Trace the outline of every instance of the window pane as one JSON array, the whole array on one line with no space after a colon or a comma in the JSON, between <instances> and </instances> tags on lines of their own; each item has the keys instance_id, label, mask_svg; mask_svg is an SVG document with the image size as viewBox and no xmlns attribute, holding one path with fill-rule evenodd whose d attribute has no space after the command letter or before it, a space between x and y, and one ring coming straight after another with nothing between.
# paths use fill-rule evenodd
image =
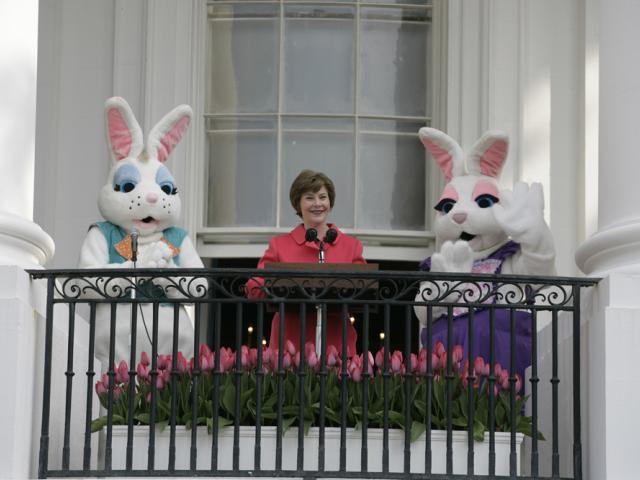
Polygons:
<instances>
[{"instance_id":1,"label":"window pane","mask_svg":"<svg viewBox=\"0 0 640 480\"><path fill-rule=\"evenodd\" d=\"M207 225L212 227L229 226L273 226L276 222L276 166L277 150L275 121L270 119L226 119L222 120L210 120L208 127L209 151L209 176Z\"/></svg>"},{"instance_id":2,"label":"window pane","mask_svg":"<svg viewBox=\"0 0 640 480\"><path fill-rule=\"evenodd\" d=\"M336 203L328 221L343 229L353 227L354 181L353 157L354 147L353 120L335 120L333 124L323 119L316 122L312 119L290 119L287 123L287 130L283 131L283 181L281 189L281 226L292 226L298 224L300 220L290 203L289 190L292 182L302 169L310 169L323 172L331 178L336 190Z\"/></svg>"},{"instance_id":3,"label":"window pane","mask_svg":"<svg viewBox=\"0 0 640 480\"><path fill-rule=\"evenodd\" d=\"M349 7L313 6L290 5L285 7L284 58L284 111L288 113L342 113L353 114L354 110L354 19L354 9Z\"/></svg>"},{"instance_id":4,"label":"window pane","mask_svg":"<svg viewBox=\"0 0 640 480\"><path fill-rule=\"evenodd\" d=\"M279 7L275 5L239 4L241 5L217 5L209 8L210 42L210 74L208 80L209 98L207 111L211 113L252 113L277 112L279 32Z\"/></svg>"},{"instance_id":5,"label":"window pane","mask_svg":"<svg viewBox=\"0 0 640 480\"><path fill-rule=\"evenodd\" d=\"M425 226L425 156L424 149L415 134L420 125L412 122L371 122L361 124L357 207L358 211L357 228L389 230L423 230Z\"/></svg>"},{"instance_id":6,"label":"window pane","mask_svg":"<svg viewBox=\"0 0 640 480\"><path fill-rule=\"evenodd\" d=\"M426 108L427 86L425 61L427 54L427 36L429 25L428 10L411 8L392 8L371 7L362 9L360 59L361 66L359 102L360 114L372 115L427 116Z\"/></svg>"}]
</instances>

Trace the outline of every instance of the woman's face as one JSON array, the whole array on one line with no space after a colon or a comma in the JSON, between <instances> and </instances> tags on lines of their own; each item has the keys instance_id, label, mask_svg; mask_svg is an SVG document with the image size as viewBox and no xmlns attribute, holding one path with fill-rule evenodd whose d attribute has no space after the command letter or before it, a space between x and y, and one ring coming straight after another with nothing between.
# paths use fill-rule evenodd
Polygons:
<instances>
[{"instance_id":1,"label":"woman's face","mask_svg":"<svg viewBox=\"0 0 640 480\"><path fill-rule=\"evenodd\" d=\"M303 194L300 201L300 209L303 221L307 228L320 226L326 224L328 216L331 210L329 195L325 187L323 186L316 192L308 191Z\"/></svg>"}]
</instances>

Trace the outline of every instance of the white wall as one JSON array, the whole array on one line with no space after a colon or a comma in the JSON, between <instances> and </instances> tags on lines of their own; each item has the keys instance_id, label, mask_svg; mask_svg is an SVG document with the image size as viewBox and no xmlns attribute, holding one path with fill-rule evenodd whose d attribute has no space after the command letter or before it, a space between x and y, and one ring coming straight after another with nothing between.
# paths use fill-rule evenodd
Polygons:
<instances>
[{"instance_id":1,"label":"white wall","mask_svg":"<svg viewBox=\"0 0 640 480\"><path fill-rule=\"evenodd\" d=\"M187 92L191 92L190 55L190 29L192 2L124 0L45 0L41 2L39 33L37 124L34 220L54 237L58 248L51 267L70 268L76 265L80 246L90 224L101 219L97 207L97 195L105 180L110 166L104 131L103 105L107 98L116 95L126 97L145 133L167 112L179 103L194 103ZM187 144L198 127L194 121L186 141L173 153L169 166L179 185L185 185ZM188 216L190 199L183 194L183 210Z\"/></svg>"}]
</instances>

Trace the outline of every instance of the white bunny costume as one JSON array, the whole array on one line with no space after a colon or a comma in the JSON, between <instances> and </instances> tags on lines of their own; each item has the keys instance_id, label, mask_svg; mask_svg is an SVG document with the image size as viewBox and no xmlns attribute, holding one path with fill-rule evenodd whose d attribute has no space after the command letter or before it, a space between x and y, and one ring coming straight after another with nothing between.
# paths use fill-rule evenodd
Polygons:
<instances>
[{"instance_id":1,"label":"white bunny costume","mask_svg":"<svg viewBox=\"0 0 640 480\"><path fill-rule=\"evenodd\" d=\"M447 183L436 207L435 228L437 252L421 264L422 269L437 272L451 272L498 273L546 276L555 274L555 252L552 234L544 219L544 205L542 188L539 183L527 184L520 182L511 190L500 190L497 182L508 153L508 137L503 132L491 131L484 134L469 151L466 157L457 142L441 131L431 128L422 128L419 132L420 139L446 177ZM518 319L518 371L522 372L530 362L530 325L523 316ZM508 323L496 318L496 360L508 367L508 340ZM454 343L461 343L466 348L466 309L454 310ZM488 332L481 315L477 313L474 317L478 339L474 351L479 356L488 349ZM446 321L439 317L444 311L433 308L434 340L446 335L446 330L438 331ZM423 282L415 301L429 300L428 288L434 283ZM427 307L417 306L414 311L424 327L427 321ZM427 342L423 328L423 345Z\"/></svg>"},{"instance_id":2,"label":"white bunny costume","mask_svg":"<svg viewBox=\"0 0 640 480\"><path fill-rule=\"evenodd\" d=\"M135 230L138 235L137 268L203 268L203 264L186 232L176 226L181 212L181 202L175 182L165 163L187 129L192 115L191 107L184 105L176 107L158 122L149 134L145 149L142 131L126 101L114 96L105 103L107 139L112 159L112 166L106 183L99 194L98 207L106 221L94 224L90 228L81 249L79 267L84 268L133 268L131 232ZM129 360L131 337L131 306L122 304L117 307L115 361ZM100 305L96 319L96 355L106 367L109 356L110 305ZM174 307L168 304L160 304L158 320L158 353L169 354L172 350ZM136 335L136 356L143 351L151 352L150 336L152 338L153 307L149 304L139 306ZM193 327L184 308L180 308L179 333L179 349L188 358L193 352ZM170 287L166 292L169 298L172 294ZM120 286L129 285L125 280ZM110 286L119 284L112 281Z\"/></svg>"}]
</instances>

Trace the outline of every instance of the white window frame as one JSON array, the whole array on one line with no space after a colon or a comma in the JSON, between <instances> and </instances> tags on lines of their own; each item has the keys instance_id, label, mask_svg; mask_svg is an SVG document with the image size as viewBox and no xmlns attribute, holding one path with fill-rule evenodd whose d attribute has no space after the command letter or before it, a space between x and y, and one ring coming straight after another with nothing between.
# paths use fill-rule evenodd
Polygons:
<instances>
[{"instance_id":1,"label":"white window frame","mask_svg":"<svg viewBox=\"0 0 640 480\"><path fill-rule=\"evenodd\" d=\"M177 151L176 156L184 156L172 170L178 182L182 186L183 214L182 224L195 236L197 249L202 258L232 258L261 257L268 241L274 234L288 232L290 228L260 227L205 227L207 167L204 107L206 60L205 56L207 23L206 0L194 2L175 2L171 0L155 0L145 4L146 26L145 39L146 61L144 72L144 120L160 117L160 113L156 114L155 109L161 110L171 103L173 93L173 103L189 103L194 111L194 117L181 154ZM418 261L429 255L433 249L434 236L430 229L433 208L444 182L439 173L429 161L425 173L426 194L425 203L425 231L343 229L347 233L356 235L364 244L364 254L368 259ZM432 126L444 129L446 120L447 76L447 1L435 0L433 8L433 63L445 66L433 77ZM173 32L176 42L169 44L175 57L167 58L167 31ZM167 70L175 65L173 72Z\"/></svg>"}]
</instances>

